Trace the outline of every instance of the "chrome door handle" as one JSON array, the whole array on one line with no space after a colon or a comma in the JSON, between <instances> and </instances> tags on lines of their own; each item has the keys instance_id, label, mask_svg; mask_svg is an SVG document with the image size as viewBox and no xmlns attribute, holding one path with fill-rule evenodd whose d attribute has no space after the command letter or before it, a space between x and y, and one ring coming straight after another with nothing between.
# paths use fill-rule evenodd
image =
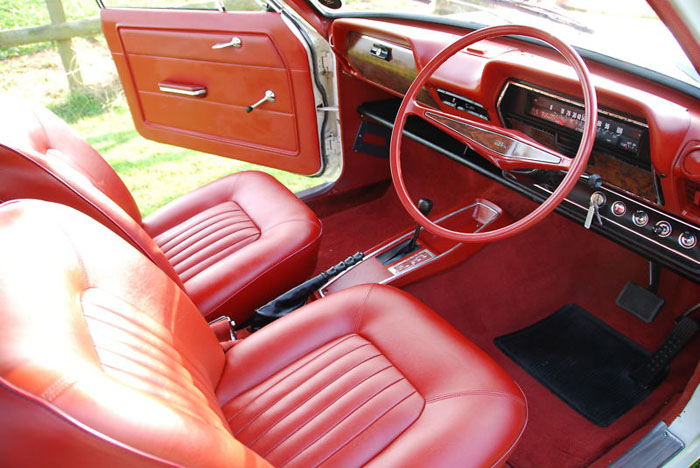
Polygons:
<instances>
[{"instance_id":1,"label":"chrome door handle","mask_svg":"<svg viewBox=\"0 0 700 468\"><path fill-rule=\"evenodd\" d=\"M238 37L234 37L228 42L214 44L211 48L214 49L220 49L228 47L241 48L242 46L242 40Z\"/></svg>"},{"instance_id":2,"label":"chrome door handle","mask_svg":"<svg viewBox=\"0 0 700 468\"><path fill-rule=\"evenodd\" d=\"M265 93L264 97L254 104L246 108L246 112L249 113L259 106L266 102L275 102L276 98L275 92L271 90L267 90Z\"/></svg>"}]
</instances>

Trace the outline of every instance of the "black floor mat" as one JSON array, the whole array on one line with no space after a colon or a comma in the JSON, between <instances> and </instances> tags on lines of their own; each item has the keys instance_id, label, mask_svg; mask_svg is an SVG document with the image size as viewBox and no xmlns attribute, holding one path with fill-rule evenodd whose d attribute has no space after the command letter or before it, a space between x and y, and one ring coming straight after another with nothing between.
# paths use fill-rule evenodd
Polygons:
<instances>
[{"instance_id":1,"label":"black floor mat","mask_svg":"<svg viewBox=\"0 0 700 468\"><path fill-rule=\"evenodd\" d=\"M569 303L550 316L524 329L497 338L493 341L500 349L529 373L573 408L595 424L606 427L652 392L654 388L642 389L628 376L648 359L651 353L614 330L577 305Z\"/></svg>"}]
</instances>

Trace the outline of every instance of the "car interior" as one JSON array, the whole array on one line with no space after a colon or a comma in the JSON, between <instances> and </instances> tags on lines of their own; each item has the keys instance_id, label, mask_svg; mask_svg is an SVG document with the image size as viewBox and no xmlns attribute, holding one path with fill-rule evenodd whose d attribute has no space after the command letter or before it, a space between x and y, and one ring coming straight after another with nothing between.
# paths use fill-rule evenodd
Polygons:
<instances>
[{"instance_id":1,"label":"car interior","mask_svg":"<svg viewBox=\"0 0 700 468\"><path fill-rule=\"evenodd\" d=\"M257 170L234 173L189 192L143 218L130 190L100 154L50 110L31 102L0 95L0 327L0 456L8 466L435 467L690 467L700 455L700 245L700 34L688 17L700 7L650 0L648 10L662 20L689 65L686 79L595 51L594 45L572 44L554 27L543 27L544 9L538 3L533 25L507 20L491 25L481 20L485 4L495 3L499 14L532 2L468 0L473 16L351 10L338 0L268 0L255 11L238 11L222 0L212 7L134 8L127 2L98 0L102 25L137 131L147 139L319 178L318 186L295 194L271 176ZM420 8L447 8L456 1L416 2Z\"/></svg>"}]
</instances>

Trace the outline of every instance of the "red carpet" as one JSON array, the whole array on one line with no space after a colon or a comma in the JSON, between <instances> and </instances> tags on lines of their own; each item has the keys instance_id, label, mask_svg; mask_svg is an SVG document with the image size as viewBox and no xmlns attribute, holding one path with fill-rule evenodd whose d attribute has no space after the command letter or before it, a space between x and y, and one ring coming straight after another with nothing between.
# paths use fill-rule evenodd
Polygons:
<instances>
[{"instance_id":1,"label":"red carpet","mask_svg":"<svg viewBox=\"0 0 700 468\"><path fill-rule=\"evenodd\" d=\"M494 337L522 328L549 315L566 303L577 303L631 339L651 350L657 348L673 327L673 319L697 301L700 296L699 287L666 271L662 274L661 294L668 301L653 324L647 324L615 306L615 299L625 282L632 279L644 285L647 273L645 260L601 237L589 232L556 214L524 234L485 248L456 269L405 288L434 309L499 362L521 386L528 399L530 420L519 446L509 460L513 467L585 467L649 419L683 388L697 363L700 347L697 339L674 360L670 375L648 398L606 428L595 426L565 404L497 349L493 342Z\"/></svg>"},{"instance_id":2,"label":"red carpet","mask_svg":"<svg viewBox=\"0 0 700 468\"><path fill-rule=\"evenodd\" d=\"M559 215L552 215L537 226L523 234L488 246L457 268L404 288L434 309L500 363L522 387L529 404L530 420L519 446L508 462L515 468L544 467L586 467L659 412L686 384L700 356L700 340L695 340L674 360L670 375L648 398L606 428L597 427L557 398L496 348L492 338L524 327L549 315L566 303L577 303L631 339L651 350L656 348L673 327L673 319L700 299L700 287L667 271L662 273L660 294L666 299L666 304L653 324L647 324L614 305L617 294L629 279L644 285L648 274L646 260ZM390 188L384 195L373 201L323 218L324 230L319 268L327 266L358 250L363 250L413 225ZM408 165L415 199L425 195L434 199L439 211L480 195L495 202L512 215L521 216L533 207L533 203L455 163L425 166L426 158L438 156L418 148L410 155L417 160L415 166Z\"/></svg>"}]
</instances>

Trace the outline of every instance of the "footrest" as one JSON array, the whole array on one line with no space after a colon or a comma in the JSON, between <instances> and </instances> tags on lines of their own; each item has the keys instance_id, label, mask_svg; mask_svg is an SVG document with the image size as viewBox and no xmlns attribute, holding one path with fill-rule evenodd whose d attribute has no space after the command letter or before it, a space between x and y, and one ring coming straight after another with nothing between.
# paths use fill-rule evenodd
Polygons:
<instances>
[{"instance_id":1,"label":"footrest","mask_svg":"<svg viewBox=\"0 0 700 468\"><path fill-rule=\"evenodd\" d=\"M664 304L664 299L640 285L630 281L624 287L617 298L616 303L617 305L647 323L651 323L654 319Z\"/></svg>"}]
</instances>

